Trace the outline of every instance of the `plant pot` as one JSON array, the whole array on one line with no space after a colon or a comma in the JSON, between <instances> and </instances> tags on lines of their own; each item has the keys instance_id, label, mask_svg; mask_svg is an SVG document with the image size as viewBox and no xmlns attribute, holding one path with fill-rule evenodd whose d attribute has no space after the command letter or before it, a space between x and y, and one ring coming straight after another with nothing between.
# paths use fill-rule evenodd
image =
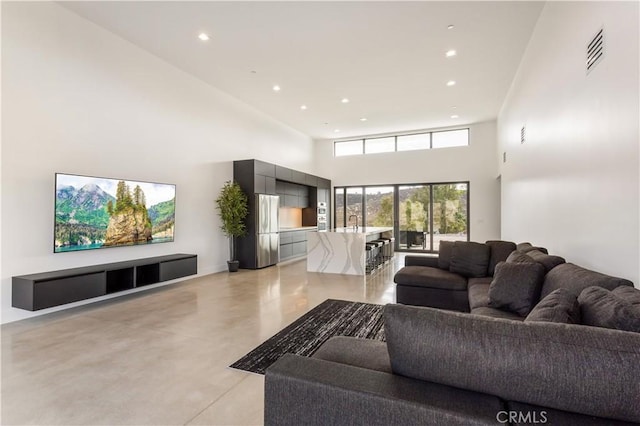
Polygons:
<instances>
[{"instance_id":1,"label":"plant pot","mask_svg":"<svg viewBox=\"0 0 640 426\"><path fill-rule=\"evenodd\" d=\"M239 261L235 260L237 261L227 261L228 267L228 271L231 272L237 272L239 268Z\"/></svg>"}]
</instances>

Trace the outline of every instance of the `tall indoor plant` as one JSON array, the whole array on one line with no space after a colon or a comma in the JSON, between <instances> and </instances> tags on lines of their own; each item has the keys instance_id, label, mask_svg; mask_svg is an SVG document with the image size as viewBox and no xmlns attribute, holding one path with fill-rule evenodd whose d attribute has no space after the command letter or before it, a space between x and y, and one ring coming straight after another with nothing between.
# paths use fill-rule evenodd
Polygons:
<instances>
[{"instance_id":1,"label":"tall indoor plant","mask_svg":"<svg viewBox=\"0 0 640 426\"><path fill-rule=\"evenodd\" d=\"M238 183L231 181L227 181L222 188L220 194L216 200L217 209L222 222L221 229L225 235L229 238L230 258L228 262L228 268L230 272L236 272L239 266L239 262L236 258L236 238L246 235L246 226L244 221L248 213L248 199L246 195L242 190Z\"/></svg>"}]
</instances>

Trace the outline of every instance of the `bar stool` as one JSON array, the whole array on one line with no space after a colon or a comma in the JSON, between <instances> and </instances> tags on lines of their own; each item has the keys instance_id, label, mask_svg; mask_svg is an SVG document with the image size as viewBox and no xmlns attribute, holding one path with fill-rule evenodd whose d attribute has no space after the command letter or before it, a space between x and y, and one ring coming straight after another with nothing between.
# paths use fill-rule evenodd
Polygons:
<instances>
[{"instance_id":1,"label":"bar stool","mask_svg":"<svg viewBox=\"0 0 640 426\"><path fill-rule=\"evenodd\" d=\"M372 241L371 242L371 243L375 243L377 246L378 250L376 258L376 267L379 268L383 266L386 260L385 255L385 250L386 252L388 242L386 240L382 239L377 239Z\"/></svg>"},{"instance_id":2,"label":"bar stool","mask_svg":"<svg viewBox=\"0 0 640 426\"><path fill-rule=\"evenodd\" d=\"M384 242L383 256L384 260L385 263L392 259L394 253L394 249L393 245L395 240L393 237L381 237L379 240Z\"/></svg>"},{"instance_id":3,"label":"bar stool","mask_svg":"<svg viewBox=\"0 0 640 426\"><path fill-rule=\"evenodd\" d=\"M367 242L365 246L366 251L365 272L369 275L375 268L375 260L377 255L378 247L376 243L371 242Z\"/></svg>"}]
</instances>

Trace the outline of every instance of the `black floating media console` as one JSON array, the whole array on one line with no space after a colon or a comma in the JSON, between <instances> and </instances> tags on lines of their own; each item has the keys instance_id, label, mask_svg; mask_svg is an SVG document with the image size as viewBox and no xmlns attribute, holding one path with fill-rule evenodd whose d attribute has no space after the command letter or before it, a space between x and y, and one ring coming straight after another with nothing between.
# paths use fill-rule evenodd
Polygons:
<instances>
[{"instance_id":1,"label":"black floating media console","mask_svg":"<svg viewBox=\"0 0 640 426\"><path fill-rule=\"evenodd\" d=\"M105 295L196 274L197 270L197 255L191 254L175 254L170 255L120 262L20 276L12 277L12 306L31 311L38 310Z\"/></svg>"}]
</instances>

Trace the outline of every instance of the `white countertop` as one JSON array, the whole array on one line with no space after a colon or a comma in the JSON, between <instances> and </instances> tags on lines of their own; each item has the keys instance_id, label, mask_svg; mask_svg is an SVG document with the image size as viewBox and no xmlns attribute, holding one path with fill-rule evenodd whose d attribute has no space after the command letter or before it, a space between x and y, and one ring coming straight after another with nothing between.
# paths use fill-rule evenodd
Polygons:
<instances>
[{"instance_id":1,"label":"white countertop","mask_svg":"<svg viewBox=\"0 0 640 426\"><path fill-rule=\"evenodd\" d=\"M358 227L356 230L352 227L346 227L342 228L336 228L326 231L330 233L359 234L368 235L378 234L384 232L392 232L394 228L390 227Z\"/></svg>"}]
</instances>

